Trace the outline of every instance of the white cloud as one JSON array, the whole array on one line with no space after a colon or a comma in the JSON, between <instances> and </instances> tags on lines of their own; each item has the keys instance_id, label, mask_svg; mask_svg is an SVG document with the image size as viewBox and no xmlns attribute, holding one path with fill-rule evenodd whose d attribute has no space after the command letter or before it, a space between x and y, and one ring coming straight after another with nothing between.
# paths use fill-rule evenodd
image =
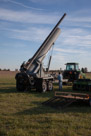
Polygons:
<instances>
[{"instance_id":1,"label":"white cloud","mask_svg":"<svg viewBox=\"0 0 91 136\"><path fill-rule=\"evenodd\" d=\"M73 53L78 54L83 54L87 52L77 49L67 49L55 48L55 51L62 53L68 53L75 54Z\"/></svg>"},{"instance_id":2,"label":"white cloud","mask_svg":"<svg viewBox=\"0 0 91 136\"><path fill-rule=\"evenodd\" d=\"M66 62L65 55L61 54L63 53L58 53L57 51L56 55L54 52L53 54L51 63L50 68L50 69L54 69L54 70L59 68L60 70L60 68L64 69L65 68L64 63Z\"/></svg>"},{"instance_id":3,"label":"white cloud","mask_svg":"<svg viewBox=\"0 0 91 136\"><path fill-rule=\"evenodd\" d=\"M62 25L62 30L61 34L56 43L54 50L53 60L52 67L55 67L54 64L56 64L56 67L62 67L60 66L65 64L68 60L70 61L74 61L78 62L79 60L84 62L84 59L89 61L90 64L90 60L89 55L91 51L91 29L90 31L91 25L91 18L89 17L83 16L85 17L77 17L75 13L75 16L67 15L67 16L63 21ZM43 41L49 33L50 31L50 26L47 25L50 24L55 24L60 17L55 15L54 13L41 13L29 11L28 10L24 12L25 11L17 11L5 9L0 8L0 19L2 20L0 28L0 30L3 30L6 35L7 32L7 37L21 40L22 42L29 41L31 45L31 42L36 42L36 45L38 42L42 43ZM18 27L14 27L15 24L18 24ZM21 27L21 22L23 26L24 24L24 27ZM85 59L88 58L89 58L89 59Z\"/></svg>"},{"instance_id":4,"label":"white cloud","mask_svg":"<svg viewBox=\"0 0 91 136\"><path fill-rule=\"evenodd\" d=\"M26 23L31 23L35 24L33 23L38 24L54 24L55 20L57 19L56 15L54 16L53 14L51 17L51 14L47 15L42 13L41 14L39 13L28 11L17 11L5 9L0 8L0 19L2 20L15 22Z\"/></svg>"},{"instance_id":5,"label":"white cloud","mask_svg":"<svg viewBox=\"0 0 91 136\"><path fill-rule=\"evenodd\" d=\"M9 29L5 28L7 29L3 29L7 31L7 36L8 38L12 38L22 40L28 41L41 42L46 38L50 31L50 29L48 28L40 27L42 28L34 27L29 27L26 29L21 29L23 30L15 29Z\"/></svg>"},{"instance_id":6,"label":"white cloud","mask_svg":"<svg viewBox=\"0 0 91 136\"><path fill-rule=\"evenodd\" d=\"M60 2L60 0L55 0L57 1L53 0L48 0L50 1L44 0L28 0L34 3L38 3L45 4L50 4Z\"/></svg>"},{"instance_id":7,"label":"white cloud","mask_svg":"<svg viewBox=\"0 0 91 136\"><path fill-rule=\"evenodd\" d=\"M2 20L15 22L26 23L45 24L55 24L58 20L60 17L58 12L58 16L57 13L50 13L52 12L46 13L39 13L35 11L32 12L32 10L30 11L26 10L28 11L17 11L5 9L0 8L0 19ZM77 17L76 15L74 16L70 14L71 15L67 15L64 21L65 26L70 26L70 27L74 26L81 27L91 27L91 18L90 16L86 17Z\"/></svg>"},{"instance_id":8,"label":"white cloud","mask_svg":"<svg viewBox=\"0 0 91 136\"><path fill-rule=\"evenodd\" d=\"M84 28L83 29L78 27L77 29L71 28L63 29L63 30L60 36L60 40L59 44L65 46L69 45L67 46L71 47L80 47L78 48L82 47L91 48L91 33L89 32L90 31Z\"/></svg>"},{"instance_id":9,"label":"white cloud","mask_svg":"<svg viewBox=\"0 0 91 136\"><path fill-rule=\"evenodd\" d=\"M35 10L44 10L42 9L36 8L28 6L22 3L14 1L15 0L3 0L3 2L9 2L13 4L18 5L24 8Z\"/></svg>"},{"instance_id":10,"label":"white cloud","mask_svg":"<svg viewBox=\"0 0 91 136\"><path fill-rule=\"evenodd\" d=\"M23 40L36 41L43 41L44 37L45 39L48 34L49 34L50 30L51 29L45 26L41 27L36 26L32 27L31 28L31 24L27 24L30 25L27 27L26 23L35 23L35 25L40 24L52 24L57 20L58 16L53 15L49 14L48 15L44 13L41 14L39 13L27 11L23 12L24 11L17 11L2 9L0 9L0 18L1 20L10 21L13 25L13 22L19 22L25 25L26 26L25 29L19 30L20 29L11 28L13 29L8 28L10 29L7 28L10 27L10 23L9 25L6 29L2 23L1 26L1 27L3 26L4 27L0 29L3 29L9 32L8 36L11 38L19 39ZM90 49L91 41L91 35L89 31L84 28L80 28L80 26L76 28L68 27L70 28L62 28L62 33L61 31L60 39L58 39L60 45L61 43L64 46L74 46L85 47L89 47ZM67 17L68 23L67 21L67 25L70 25L70 18ZM72 21L72 25L76 25L74 23L74 21L75 16L71 21ZM80 19L81 18L77 19L80 20ZM81 23L80 24L81 26ZM66 27L66 24L65 25ZM14 28L14 25L13 26Z\"/></svg>"},{"instance_id":11,"label":"white cloud","mask_svg":"<svg viewBox=\"0 0 91 136\"><path fill-rule=\"evenodd\" d=\"M82 23L80 22L84 23L82 22L86 23L90 23L91 21L91 17L85 17L87 16L83 17L79 17L73 16L75 17L70 16L69 17L68 21L76 23Z\"/></svg>"}]
</instances>

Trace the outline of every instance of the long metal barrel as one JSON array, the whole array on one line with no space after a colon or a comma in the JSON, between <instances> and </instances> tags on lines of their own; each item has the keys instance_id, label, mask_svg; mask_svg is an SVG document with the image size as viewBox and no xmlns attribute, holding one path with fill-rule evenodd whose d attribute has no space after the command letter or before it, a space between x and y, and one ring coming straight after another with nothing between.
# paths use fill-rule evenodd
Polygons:
<instances>
[{"instance_id":1,"label":"long metal barrel","mask_svg":"<svg viewBox=\"0 0 91 136\"><path fill-rule=\"evenodd\" d=\"M62 17L55 26L47 37L44 41L40 47L36 52L32 58L31 59L28 66L26 67L27 69L28 71L28 69L34 61L35 59L36 61L36 59L39 55L40 53L46 45L49 40L51 37L55 32L57 28L62 21L66 15L66 13L64 13L64 15ZM47 52L48 52L48 51L47 50Z\"/></svg>"}]
</instances>

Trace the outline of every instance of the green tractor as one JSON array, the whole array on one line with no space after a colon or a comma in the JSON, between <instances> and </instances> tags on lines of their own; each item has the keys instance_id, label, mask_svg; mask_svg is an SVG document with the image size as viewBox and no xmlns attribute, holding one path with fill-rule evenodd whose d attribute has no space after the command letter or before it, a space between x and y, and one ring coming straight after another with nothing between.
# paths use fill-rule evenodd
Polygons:
<instances>
[{"instance_id":1,"label":"green tractor","mask_svg":"<svg viewBox=\"0 0 91 136\"><path fill-rule=\"evenodd\" d=\"M85 78L85 74L81 72L79 68L79 64L77 63L67 63L65 64L66 66L66 70L64 70L63 75L63 79L68 79L68 82L73 82L78 79L81 78Z\"/></svg>"},{"instance_id":2,"label":"green tractor","mask_svg":"<svg viewBox=\"0 0 91 136\"><path fill-rule=\"evenodd\" d=\"M85 74L84 75L83 71L80 71L79 66L79 64L77 63L66 63L66 70L64 70L63 75L63 79L68 79L68 82L73 82L73 87L72 85L73 91L91 91L91 79L86 79Z\"/></svg>"}]
</instances>

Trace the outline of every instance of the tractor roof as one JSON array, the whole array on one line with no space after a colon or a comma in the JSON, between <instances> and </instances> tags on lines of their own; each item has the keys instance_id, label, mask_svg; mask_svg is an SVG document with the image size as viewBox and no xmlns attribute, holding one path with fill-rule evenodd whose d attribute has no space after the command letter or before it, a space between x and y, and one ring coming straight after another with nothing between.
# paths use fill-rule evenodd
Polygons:
<instances>
[{"instance_id":1,"label":"tractor roof","mask_svg":"<svg viewBox=\"0 0 91 136\"><path fill-rule=\"evenodd\" d=\"M64 65L79 65L79 63L71 62L67 63Z\"/></svg>"}]
</instances>

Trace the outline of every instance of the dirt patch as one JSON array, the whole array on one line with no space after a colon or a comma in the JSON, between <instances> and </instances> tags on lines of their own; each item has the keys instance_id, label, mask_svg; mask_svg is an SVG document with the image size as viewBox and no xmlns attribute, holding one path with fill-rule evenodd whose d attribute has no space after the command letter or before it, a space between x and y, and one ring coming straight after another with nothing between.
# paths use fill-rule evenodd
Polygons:
<instances>
[{"instance_id":1,"label":"dirt patch","mask_svg":"<svg viewBox=\"0 0 91 136\"><path fill-rule=\"evenodd\" d=\"M0 78L5 78L9 77L10 78L15 77L16 73L19 73L15 71L0 71Z\"/></svg>"}]
</instances>

